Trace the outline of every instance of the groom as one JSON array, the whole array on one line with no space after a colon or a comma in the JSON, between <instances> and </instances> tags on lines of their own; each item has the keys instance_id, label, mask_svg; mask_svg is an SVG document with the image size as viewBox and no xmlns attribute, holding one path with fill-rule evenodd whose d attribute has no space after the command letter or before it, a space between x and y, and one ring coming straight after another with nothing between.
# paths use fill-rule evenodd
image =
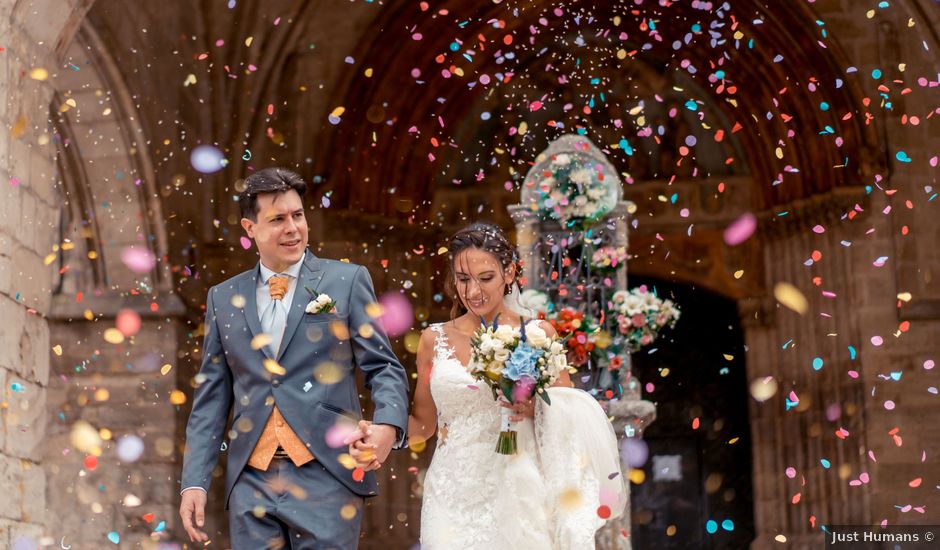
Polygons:
<instances>
[{"instance_id":1,"label":"groom","mask_svg":"<svg viewBox=\"0 0 940 550\"><path fill-rule=\"evenodd\" d=\"M407 424L407 378L381 326L368 313L375 299L371 278L364 266L318 258L307 250L308 232L302 199L307 187L301 176L283 168L268 168L249 175L239 199L242 226L258 248L260 264L210 289L207 297L203 357L186 432L180 513L184 527L194 542L207 542L208 536L202 531L207 494L220 451L227 445L225 503L230 515L231 542L233 550L289 547L295 549L356 549L358 542L364 498L378 494L374 474L355 468L342 436L353 429L361 413L354 368L360 368L375 407L371 438L378 464L384 461L392 448L404 446ZM234 406L232 427L226 423Z\"/></svg>"}]
</instances>

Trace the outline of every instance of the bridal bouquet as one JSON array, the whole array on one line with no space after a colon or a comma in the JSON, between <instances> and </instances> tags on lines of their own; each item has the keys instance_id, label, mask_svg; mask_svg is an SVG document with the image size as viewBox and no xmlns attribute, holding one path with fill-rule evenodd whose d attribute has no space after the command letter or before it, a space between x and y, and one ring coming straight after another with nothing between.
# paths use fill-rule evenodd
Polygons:
<instances>
[{"instance_id":1,"label":"bridal bouquet","mask_svg":"<svg viewBox=\"0 0 940 550\"><path fill-rule=\"evenodd\" d=\"M617 331L624 340L627 348L630 352L634 352L654 341L662 329L667 326L671 328L675 325L680 315L680 311L671 300L662 300L647 289L645 285L628 291L620 290L612 296L611 304L617 323Z\"/></svg>"},{"instance_id":2,"label":"bridal bouquet","mask_svg":"<svg viewBox=\"0 0 940 550\"><path fill-rule=\"evenodd\" d=\"M487 384L492 390L494 399L514 403L525 401L537 395L550 406L549 394L544 390L553 384L567 364L565 346L556 338L548 337L537 321L530 321L517 328L507 324L498 325L498 315L491 326L481 319L481 326L471 339L471 358L467 368L474 378ZM497 453L511 455L516 453L516 433L510 420L511 409L501 407L501 427L496 449Z\"/></svg>"}]
</instances>

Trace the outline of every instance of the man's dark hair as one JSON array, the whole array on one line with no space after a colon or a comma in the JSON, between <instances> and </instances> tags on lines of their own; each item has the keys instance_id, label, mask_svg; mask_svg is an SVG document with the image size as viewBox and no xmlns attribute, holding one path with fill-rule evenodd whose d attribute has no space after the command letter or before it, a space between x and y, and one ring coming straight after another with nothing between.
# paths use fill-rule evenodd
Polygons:
<instances>
[{"instance_id":1,"label":"man's dark hair","mask_svg":"<svg viewBox=\"0 0 940 550\"><path fill-rule=\"evenodd\" d=\"M292 189L296 191L303 200L308 185L301 176L294 172L285 168L273 167L263 169L252 174L245 179L245 188L239 196L239 201L242 217L256 222L258 212L257 197L262 194L275 193L285 193Z\"/></svg>"}]
</instances>

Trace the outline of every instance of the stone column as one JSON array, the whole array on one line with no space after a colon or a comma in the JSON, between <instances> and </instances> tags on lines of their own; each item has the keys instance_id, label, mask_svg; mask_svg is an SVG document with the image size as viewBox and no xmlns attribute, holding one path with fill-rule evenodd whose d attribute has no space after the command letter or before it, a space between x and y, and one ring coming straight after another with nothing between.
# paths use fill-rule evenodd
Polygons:
<instances>
[{"instance_id":1,"label":"stone column","mask_svg":"<svg viewBox=\"0 0 940 550\"><path fill-rule=\"evenodd\" d=\"M51 488L48 499L49 532L66 536L65 544L77 547L103 547L109 545L107 535L113 531L120 536L121 548L176 537L178 494L183 429L189 404L182 402L190 389L180 386L191 380L191 373L182 373L177 361L186 353L177 346L185 330L181 317L185 307L174 294L159 297L131 296L91 296L76 304L74 296L57 295L49 324L53 342L62 353L54 355L46 409L51 411L44 443L44 464ZM132 311L141 317L141 330L118 344L109 343L101 336L106 328L115 326L115 318L121 309ZM97 450L83 452L76 448L73 436L76 426L89 426L101 439ZM139 457L117 452L124 437L142 442L143 450ZM166 521L164 530L151 537L161 521ZM94 311L94 321L87 320L85 311ZM153 522L142 519L144 514L154 514ZM208 524L210 533L224 526Z\"/></svg>"}]
</instances>

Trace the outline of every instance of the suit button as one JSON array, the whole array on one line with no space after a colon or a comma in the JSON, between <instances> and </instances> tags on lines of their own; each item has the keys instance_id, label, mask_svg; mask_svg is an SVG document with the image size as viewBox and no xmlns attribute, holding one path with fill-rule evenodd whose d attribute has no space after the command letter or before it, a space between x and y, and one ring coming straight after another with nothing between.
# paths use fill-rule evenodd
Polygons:
<instances>
[{"instance_id":1,"label":"suit button","mask_svg":"<svg viewBox=\"0 0 940 550\"><path fill-rule=\"evenodd\" d=\"M274 387L278 387L280 385L280 381L278 379L274 379L276 380L273 380L272 384Z\"/></svg>"}]
</instances>

